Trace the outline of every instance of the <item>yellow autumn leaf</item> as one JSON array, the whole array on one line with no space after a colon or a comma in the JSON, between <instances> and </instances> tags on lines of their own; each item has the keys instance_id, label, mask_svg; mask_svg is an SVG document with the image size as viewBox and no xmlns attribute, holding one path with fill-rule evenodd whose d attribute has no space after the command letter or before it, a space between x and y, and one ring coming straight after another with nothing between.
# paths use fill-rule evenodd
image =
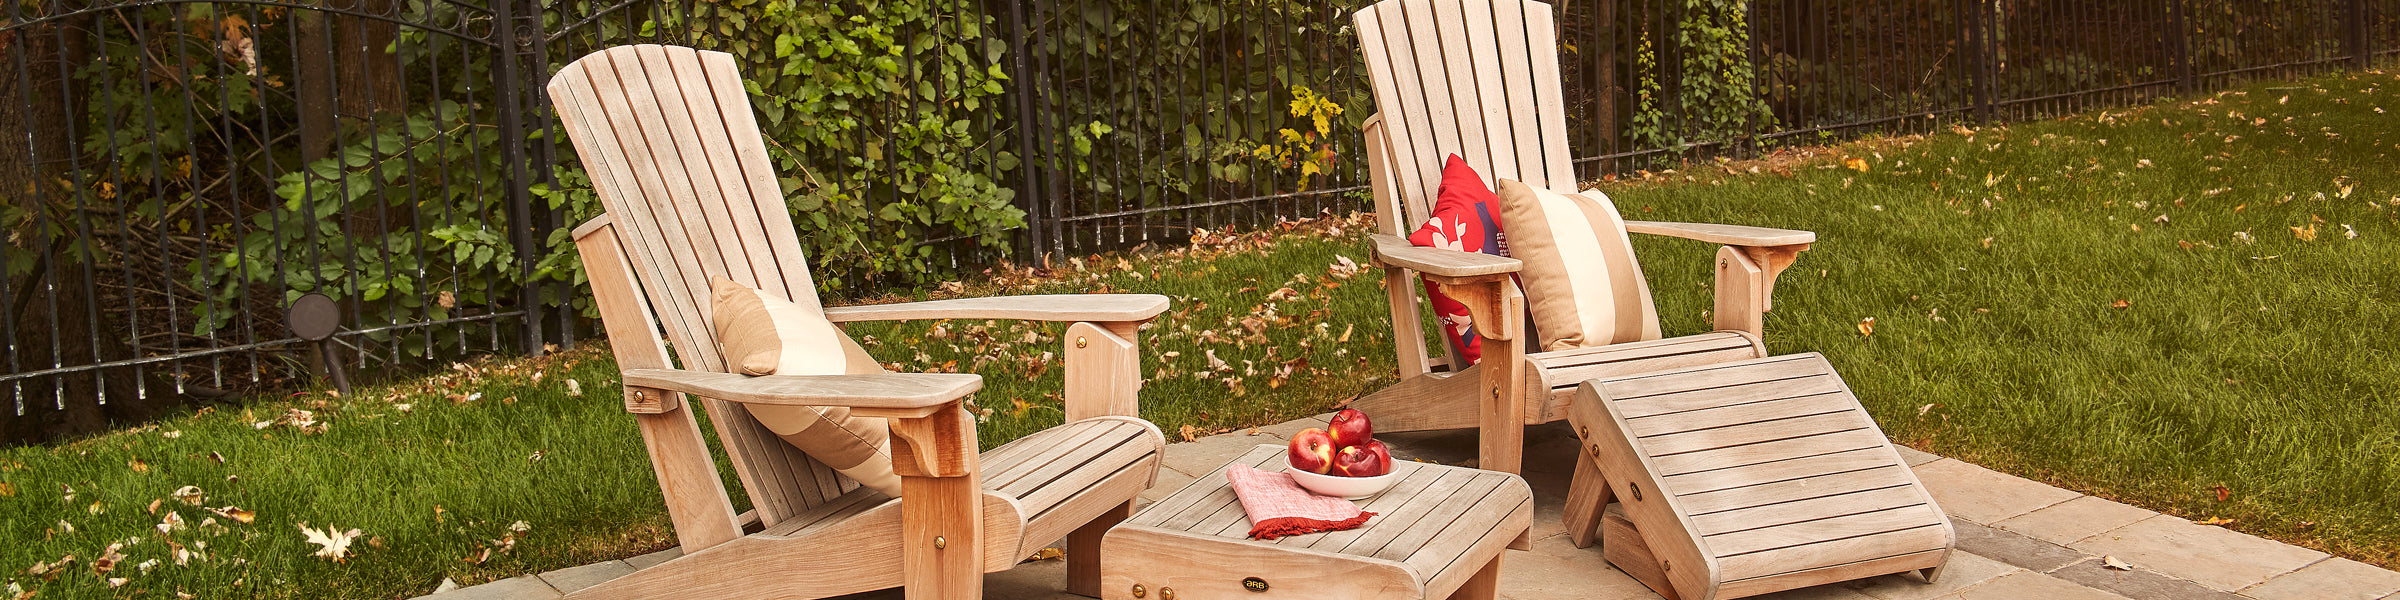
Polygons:
<instances>
[{"instance_id":1,"label":"yellow autumn leaf","mask_svg":"<svg viewBox=\"0 0 2400 600\"><path fill-rule=\"evenodd\" d=\"M1843 160L1844 166L1853 170L1861 172L1866 172L1870 170L1870 165L1865 159L1857 157L1848 157Z\"/></svg>"},{"instance_id":2,"label":"yellow autumn leaf","mask_svg":"<svg viewBox=\"0 0 2400 600\"><path fill-rule=\"evenodd\" d=\"M1862 336L1870 336L1874 333L1876 318L1872 317L1867 317L1857 324L1857 328Z\"/></svg>"},{"instance_id":3,"label":"yellow autumn leaf","mask_svg":"<svg viewBox=\"0 0 2400 600\"><path fill-rule=\"evenodd\" d=\"M2289 227L2296 238L2302 241L2314 241L2317 236L2317 226L2313 223L2304 228L2296 226Z\"/></svg>"}]
</instances>

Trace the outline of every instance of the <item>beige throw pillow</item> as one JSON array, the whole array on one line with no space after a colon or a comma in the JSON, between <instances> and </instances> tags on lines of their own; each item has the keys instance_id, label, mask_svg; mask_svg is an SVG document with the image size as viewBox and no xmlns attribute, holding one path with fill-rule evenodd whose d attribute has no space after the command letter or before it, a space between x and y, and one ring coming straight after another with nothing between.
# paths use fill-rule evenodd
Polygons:
<instances>
[{"instance_id":1,"label":"beige throw pillow","mask_svg":"<svg viewBox=\"0 0 2400 600\"><path fill-rule=\"evenodd\" d=\"M1652 298L1634 255L1620 215L1606 196L1597 192L1562 194L1504 178L1497 184L1511 255L1524 263L1520 276L1542 351L1605 346L1611 344L1661 338Z\"/></svg>"},{"instance_id":2,"label":"beige throw pillow","mask_svg":"<svg viewBox=\"0 0 2400 600\"><path fill-rule=\"evenodd\" d=\"M729 371L746 375L814 375L883 373L883 368L819 312L722 277L712 278L712 325ZM880 418L852 416L846 407L771 406L745 405L752 416L791 445L867 487L897 498L902 488L893 467L887 420Z\"/></svg>"}]
</instances>

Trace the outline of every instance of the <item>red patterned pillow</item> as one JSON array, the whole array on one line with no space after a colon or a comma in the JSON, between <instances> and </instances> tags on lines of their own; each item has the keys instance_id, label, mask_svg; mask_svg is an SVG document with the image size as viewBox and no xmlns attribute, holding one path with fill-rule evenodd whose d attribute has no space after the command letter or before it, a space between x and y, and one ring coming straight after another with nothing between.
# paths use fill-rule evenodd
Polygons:
<instances>
[{"instance_id":1,"label":"red patterned pillow","mask_svg":"<svg viewBox=\"0 0 2400 600\"><path fill-rule=\"evenodd\" d=\"M1452 154L1447 159L1431 218L1408 237L1413 245L1508 256L1505 236L1499 219L1498 198L1475 171L1458 155ZM1425 285L1431 302L1447 336L1469 365L1481 361L1480 336L1475 333L1472 318L1464 305L1441 292L1434 283L1427 281Z\"/></svg>"}]
</instances>

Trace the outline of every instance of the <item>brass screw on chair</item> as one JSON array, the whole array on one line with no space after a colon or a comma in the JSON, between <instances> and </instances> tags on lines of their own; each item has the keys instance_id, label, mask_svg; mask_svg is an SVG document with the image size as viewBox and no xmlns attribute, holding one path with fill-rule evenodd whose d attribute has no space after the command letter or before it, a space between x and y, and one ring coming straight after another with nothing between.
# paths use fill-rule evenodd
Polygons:
<instances>
[{"instance_id":1,"label":"brass screw on chair","mask_svg":"<svg viewBox=\"0 0 2400 600\"><path fill-rule=\"evenodd\" d=\"M1578 432L1579 437L1588 439L1590 437L1589 428L1587 427L1580 427Z\"/></svg>"},{"instance_id":2,"label":"brass screw on chair","mask_svg":"<svg viewBox=\"0 0 2400 600\"><path fill-rule=\"evenodd\" d=\"M1147 591L1145 587L1138 583L1132 585L1131 591L1134 598L1143 598L1147 596Z\"/></svg>"},{"instance_id":3,"label":"brass screw on chair","mask_svg":"<svg viewBox=\"0 0 2400 600\"><path fill-rule=\"evenodd\" d=\"M942 536L937 536L934 541L934 547L937 549L946 549L946 538Z\"/></svg>"},{"instance_id":4,"label":"brass screw on chair","mask_svg":"<svg viewBox=\"0 0 2400 600\"><path fill-rule=\"evenodd\" d=\"M1501 396L1501 390L1497 388L1491 389L1491 397L1494 399L1499 399Z\"/></svg>"},{"instance_id":5,"label":"brass screw on chair","mask_svg":"<svg viewBox=\"0 0 2400 600\"><path fill-rule=\"evenodd\" d=\"M1086 337L1082 336L1078 336L1076 340L1076 348L1084 348L1088 346L1088 341Z\"/></svg>"},{"instance_id":6,"label":"brass screw on chair","mask_svg":"<svg viewBox=\"0 0 2400 600\"><path fill-rule=\"evenodd\" d=\"M1161 600L1174 600L1175 596L1173 589L1170 587L1162 587L1160 590L1160 594Z\"/></svg>"},{"instance_id":7,"label":"brass screw on chair","mask_svg":"<svg viewBox=\"0 0 2400 600\"><path fill-rule=\"evenodd\" d=\"M1633 483L1629 482L1629 486L1634 500L1639 501L1643 500L1643 494L1638 483Z\"/></svg>"}]
</instances>

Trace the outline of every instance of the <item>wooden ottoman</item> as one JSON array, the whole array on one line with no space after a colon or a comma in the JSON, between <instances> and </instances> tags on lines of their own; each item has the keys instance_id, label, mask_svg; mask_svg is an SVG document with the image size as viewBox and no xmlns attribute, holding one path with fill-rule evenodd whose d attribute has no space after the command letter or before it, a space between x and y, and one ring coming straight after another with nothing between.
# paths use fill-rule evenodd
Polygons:
<instances>
[{"instance_id":1,"label":"wooden ottoman","mask_svg":"<svg viewBox=\"0 0 2400 600\"><path fill-rule=\"evenodd\" d=\"M1584 443L1565 510L1568 530L1579 547L1587 544L1598 519L1607 560L1670 600L1725 600L1856 578L1917 570L1932 582L1956 542L1951 523L1824 357L1810 352L1583 382L1569 416ZM1613 499L1623 506L1601 510Z\"/></svg>"},{"instance_id":2,"label":"wooden ottoman","mask_svg":"<svg viewBox=\"0 0 2400 600\"><path fill-rule=\"evenodd\" d=\"M1359 501L1363 509L1377 514L1362 527L1350 530L1284 537L1269 542L1245 539L1252 526L1220 467L1109 530L1102 545L1102 597L1114 600L1169 600L1303 598L1313 600L1356 598L1494 598L1502 550L1528 531L1533 507L1529 486L1520 477L1504 473L1399 460L1393 469L1402 479L1379 495ZM1288 471L1285 447L1262 445L1230 462L1270 471Z\"/></svg>"}]
</instances>

